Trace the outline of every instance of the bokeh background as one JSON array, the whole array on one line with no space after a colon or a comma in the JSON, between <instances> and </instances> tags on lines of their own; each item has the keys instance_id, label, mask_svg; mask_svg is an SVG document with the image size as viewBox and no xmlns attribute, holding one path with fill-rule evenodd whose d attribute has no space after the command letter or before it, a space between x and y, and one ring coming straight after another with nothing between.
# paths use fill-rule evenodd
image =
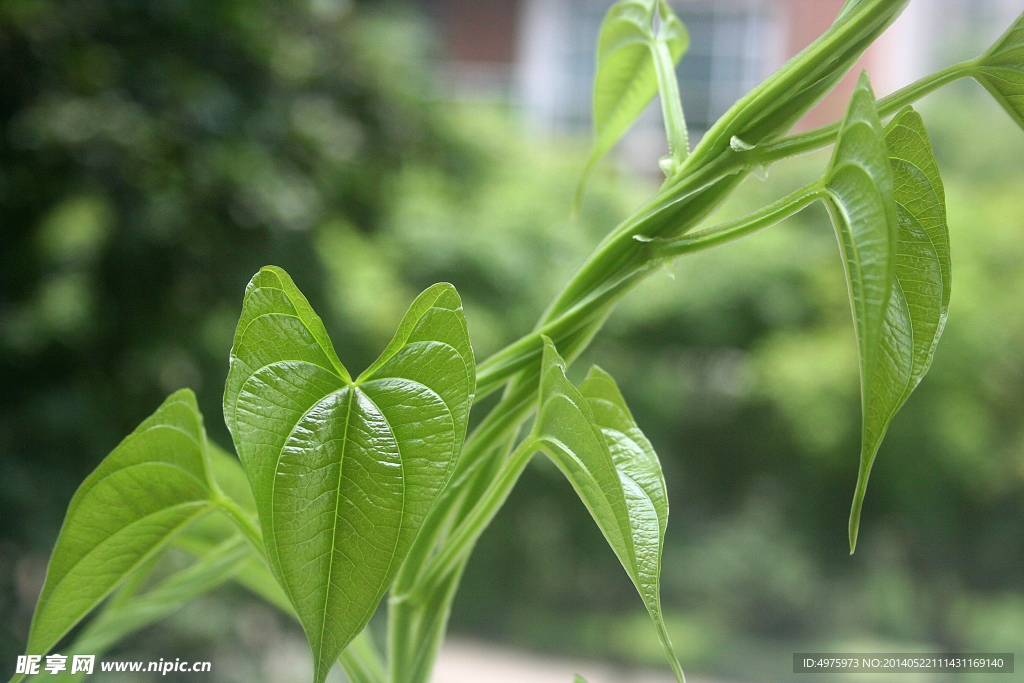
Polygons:
<instances>
[{"instance_id":1,"label":"bokeh background","mask_svg":"<svg viewBox=\"0 0 1024 683\"><path fill-rule=\"evenodd\" d=\"M212 439L230 447L219 404L244 284L268 262L287 269L324 319L345 364L358 369L377 356L413 296L434 281L451 281L462 294L478 359L522 335L599 238L656 188L663 139L657 106L592 179L579 218L569 218L571 197L586 158L594 39L607 2L588 0L365 2L341 0L3 0L0 11L0 679L12 673L64 510L80 480L169 393L186 385L196 390ZM663 569L663 593L674 642L686 671L724 681L786 680L795 650L1024 652L1024 135L976 83L959 82L920 103L946 183L954 277L950 319L932 370L891 427L872 474L857 554L848 555L846 521L856 473L860 419L855 345L836 242L824 212L814 209L739 244L688 259L646 283L620 305L575 372L596 361L614 375L663 462L672 509ZM451 630L459 638L609 662L620 670L662 666L655 632L618 562L558 471L537 458L477 548L454 606ZM673 2L692 33L693 47L678 69L694 137L733 100L829 23L837 2ZM117 645L111 658L211 660L210 681L303 681L309 670L307 649L296 626L238 588L223 588ZM1021 9L999 0L913 0L907 16L866 60L879 93L979 52ZM767 178L750 178L722 216L755 208L819 174L827 158L818 153L773 168ZM843 109L839 99L812 116L827 122Z\"/></svg>"}]
</instances>

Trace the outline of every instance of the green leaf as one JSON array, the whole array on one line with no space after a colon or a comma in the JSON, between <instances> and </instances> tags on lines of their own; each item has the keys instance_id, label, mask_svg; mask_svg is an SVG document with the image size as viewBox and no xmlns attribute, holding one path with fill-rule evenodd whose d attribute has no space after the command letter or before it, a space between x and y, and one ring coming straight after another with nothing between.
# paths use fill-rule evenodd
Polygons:
<instances>
[{"instance_id":1,"label":"green leaf","mask_svg":"<svg viewBox=\"0 0 1024 683\"><path fill-rule=\"evenodd\" d=\"M852 103L841 132L828 182L833 196L844 195L857 201L844 211L836 207L833 216L857 217L853 220L836 220L844 247L861 360L863 425L860 464L848 529L851 552L855 549L864 497L871 468L888 425L929 368L947 316L950 291L949 242L941 180L921 118L909 106L897 115L884 133L888 166L882 170L878 143L879 129L867 81L863 78ZM879 323L878 311L882 295L883 266L891 263L892 272L883 315ZM895 221L879 208L891 191ZM836 169L845 164L852 170L843 184L837 183ZM851 121L861 121L857 138L852 132Z\"/></svg>"},{"instance_id":2,"label":"green leaf","mask_svg":"<svg viewBox=\"0 0 1024 683\"><path fill-rule=\"evenodd\" d=\"M171 614L187 602L231 579L255 553L241 534L235 533L188 566L165 577L149 590L139 594L120 595L107 603L95 619L91 620L71 647L61 653L66 655L81 654L102 654L122 638ZM78 680L82 677L65 670L64 678L55 680Z\"/></svg>"},{"instance_id":3,"label":"green leaf","mask_svg":"<svg viewBox=\"0 0 1024 683\"><path fill-rule=\"evenodd\" d=\"M1023 13L978 61L978 65L972 73L975 79L989 91L1017 123L1020 127L1024 129L1024 15Z\"/></svg>"},{"instance_id":4,"label":"green leaf","mask_svg":"<svg viewBox=\"0 0 1024 683\"><path fill-rule=\"evenodd\" d=\"M551 341L545 337L539 407L534 432L537 444L564 473L591 514L636 587L655 624L667 656L678 679L685 680L665 627L660 601L661 556L668 513L667 495L659 462L651 445L635 423L613 379L600 368L593 367L578 390L565 376L565 365Z\"/></svg>"},{"instance_id":5,"label":"green leaf","mask_svg":"<svg viewBox=\"0 0 1024 683\"><path fill-rule=\"evenodd\" d=\"M895 272L895 258L898 227L893 190L894 183L881 126L874 104L874 98L866 73L862 73L843 120L825 181L828 198L826 202L836 230L843 258L853 313L861 368L862 398L869 396L868 387L878 360L883 332L883 326Z\"/></svg>"},{"instance_id":6,"label":"green leaf","mask_svg":"<svg viewBox=\"0 0 1024 683\"><path fill-rule=\"evenodd\" d=\"M943 187L921 117L908 106L897 115L885 130L885 140L894 181L894 199L898 224L894 279L882 327L880 343L864 406L861 461L850 521L851 551L855 548L866 485L875 456L891 420L923 377L930 365L947 316L950 293L950 256Z\"/></svg>"},{"instance_id":7,"label":"green leaf","mask_svg":"<svg viewBox=\"0 0 1024 683\"><path fill-rule=\"evenodd\" d=\"M887 325L909 331L913 341L911 363L907 381L901 392L895 395L901 405L906 400L928 370L947 318L951 289L951 265L948 228L946 218L944 189L928 136L920 115L910 107L905 107L885 128L885 138L894 179L894 196L899 224L895 272L896 277L886 321Z\"/></svg>"},{"instance_id":8,"label":"green leaf","mask_svg":"<svg viewBox=\"0 0 1024 683\"><path fill-rule=\"evenodd\" d=\"M603 20L598 38L597 59L593 96L594 146L577 192L577 205L585 182L596 161L610 150L643 111L658 92L659 80L654 54L659 43L664 46L673 65L678 61L689 45L689 38L685 28L664 2L653 0L620 0L611 7ZM661 12L661 26L657 37L653 31L652 24L659 7Z\"/></svg>"},{"instance_id":9,"label":"green leaf","mask_svg":"<svg viewBox=\"0 0 1024 683\"><path fill-rule=\"evenodd\" d=\"M207 460L205 431L192 391L185 389L172 395L128 437L86 478L72 499L48 566L47 574L30 629L27 653L44 654L126 577L161 550L180 529L210 509L213 490Z\"/></svg>"},{"instance_id":10,"label":"green leaf","mask_svg":"<svg viewBox=\"0 0 1024 683\"><path fill-rule=\"evenodd\" d=\"M283 269L266 266L249 283L232 352L224 400L225 418L252 486L271 570L284 588L309 639L315 661L316 681L322 681L340 652L366 624L397 571L426 514L453 471L465 433L474 387L474 362L459 297L449 284L432 285L414 301L393 340L375 363L353 382L335 353L322 323Z\"/></svg>"},{"instance_id":11,"label":"green leaf","mask_svg":"<svg viewBox=\"0 0 1024 683\"><path fill-rule=\"evenodd\" d=\"M221 491L255 519L256 513L255 501L244 470L238 458L222 449L213 442L208 442L208 461L211 475Z\"/></svg>"}]
</instances>

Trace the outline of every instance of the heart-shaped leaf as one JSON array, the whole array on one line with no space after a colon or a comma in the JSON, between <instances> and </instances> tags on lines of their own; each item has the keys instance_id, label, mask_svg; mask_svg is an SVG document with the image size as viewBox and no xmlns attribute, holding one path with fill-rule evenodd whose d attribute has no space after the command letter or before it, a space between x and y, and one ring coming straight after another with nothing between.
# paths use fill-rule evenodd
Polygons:
<instances>
[{"instance_id":1,"label":"heart-shaped leaf","mask_svg":"<svg viewBox=\"0 0 1024 683\"><path fill-rule=\"evenodd\" d=\"M474 362L459 297L450 284L433 285L415 300L390 345L369 369L353 381L337 357L323 325L287 274L279 268L265 267L249 282L234 343L224 399L225 418L252 486L271 569L284 588L309 639L314 658L316 682L323 681L338 654L365 625L390 584L433 501L446 484L455 465L464 435L474 388Z\"/></svg>"},{"instance_id":2,"label":"heart-shaped leaf","mask_svg":"<svg viewBox=\"0 0 1024 683\"><path fill-rule=\"evenodd\" d=\"M978 65L972 73L975 79L989 91L1017 123L1020 127L1024 129L1024 15L1023 13L978 61Z\"/></svg>"},{"instance_id":3,"label":"heart-shaped leaf","mask_svg":"<svg viewBox=\"0 0 1024 683\"><path fill-rule=\"evenodd\" d=\"M656 66L656 53L659 44L663 45L672 68L689 46L689 38L685 28L665 2L656 0L620 0L609 9L602 23L598 40L596 70L593 93L594 146L577 193L577 203L586 179L597 160L610 150L648 105L659 91L659 75ZM660 13L660 28L656 36L652 27L656 13Z\"/></svg>"},{"instance_id":4,"label":"heart-shaped leaf","mask_svg":"<svg viewBox=\"0 0 1024 683\"><path fill-rule=\"evenodd\" d=\"M534 433L537 444L554 462L565 475L590 512L639 592L655 624L666 654L678 679L685 679L666 631L660 603L660 581L661 557L668 514L667 495L659 461L651 445L634 421L613 379L600 368L593 367L578 390L565 376L565 365L551 341L545 337L539 408Z\"/></svg>"},{"instance_id":5,"label":"heart-shaped leaf","mask_svg":"<svg viewBox=\"0 0 1024 683\"><path fill-rule=\"evenodd\" d=\"M123 579L161 550L180 529L210 509L215 490L210 478L203 424L192 391L185 389L170 396L155 412L117 446L84 481L72 499L48 565L47 574L30 629L27 652L42 655L115 588Z\"/></svg>"}]
</instances>

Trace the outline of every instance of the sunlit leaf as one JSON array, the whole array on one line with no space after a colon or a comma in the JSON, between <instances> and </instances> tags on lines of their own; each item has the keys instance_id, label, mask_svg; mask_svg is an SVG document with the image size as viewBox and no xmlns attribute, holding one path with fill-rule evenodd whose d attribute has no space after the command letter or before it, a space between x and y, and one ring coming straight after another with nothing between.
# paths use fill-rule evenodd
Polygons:
<instances>
[{"instance_id":1,"label":"sunlit leaf","mask_svg":"<svg viewBox=\"0 0 1024 683\"><path fill-rule=\"evenodd\" d=\"M463 440L474 387L474 365L459 297L449 284L433 285L416 299L384 354L354 382L341 364L320 320L284 270L267 266L248 285L232 353L224 401L225 418L253 489L270 567L285 590L308 637L314 655L316 681L322 681L342 649L362 630L394 577L430 506L451 475Z\"/></svg>"},{"instance_id":2,"label":"sunlit leaf","mask_svg":"<svg viewBox=\"0 0 1024 683\"><path fill-rule=\"evenodd\" d=\"M186 389L172 395L109 455L81 485L70 504L48 566L46 578L31 625L27 649L28 653L44 654L85 615L107 596L124 578L163 548L179 530L209 509L212 492L206 452L206 437L193 393Z\"/></svg>"},{"instance_id":3,"label":"sunlit leaf","mask_svg":"<svg viewBox=\"0 0 1024 683\"><path fill-rule=\"evenodd\" d=\"M668 513L667 495L659 462L650 444L635 423L614 381L606 372L594 366L578 390L565 378L565 366L553 344L545 338L540 400L535 433L539 446L564 473L591 514L638 590L655 624L666 653L678 678L682 681L683 676L666 631L660 604L660 582L661 556Z\"/></svg>"},{"instance_id":4,"label":"sunlit leaf","mask_svg":"<svg viewBox=\"0 0 1024 683\"><path fill-rule=\"evenodd\" d=\"M171 574L143 593L127 595L105 606L95 619L91 621L71 647L60 652L65 655L82 654L101 655L122 638L171 614L187 602L231 579L254 553L253 549L239 533L232 536L186 567ZM65 670L58 679L48 675L39 677L46 680L80 680L81 676Z\"/></svg>"},{"instance_id":5,"label":"sunlit leaf","mask_svg":"<svg viewBox=\"0 0 1024 683\"><path fill-rule=\"evenodd\" d=\"M1023 13L979 60L978 65L972 74L995 98L1019 125L1024 129L1024 15Z\"/></svg>"},{"instance_id":6,"label":"sunlit leaf","mask_svg":"<svg viewBox=\"0 0 1024 683\"><path fill-rule=\"evenodd\" d=\"M643 111L658 92L658 79L653 52L659 40L663 42L668 51L672 65L677 62L689 45L689 38L684 26L665 4L654 0L620 0L610 8L602 23L598 39L597 60L593 96L594 146L577 195L577 201L588 174L596 161L610 150ZM657 36L651 27L660 4L661 26Z\"/></svg>"}]
</instances>

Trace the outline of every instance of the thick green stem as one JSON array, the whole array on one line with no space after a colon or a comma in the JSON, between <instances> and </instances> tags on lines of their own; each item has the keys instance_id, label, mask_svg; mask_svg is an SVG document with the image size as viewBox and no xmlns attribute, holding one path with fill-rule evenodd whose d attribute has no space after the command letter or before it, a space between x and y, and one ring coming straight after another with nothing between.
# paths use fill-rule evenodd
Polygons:
<instances>
[{"instance_id":1,"label":"thick green stem","mask_svg":"<svg viewBox=\"0 0 1024 683\"><path fill-rule=\"evenodd\" d=\"M533 438L526 438L510 455L488 488L467 517L449 537L441 550L430 563L421 584L428 588L440 584L444 577L452 572L469 552L507 498L522 472L537 448Z\"/></svg>"},{"instance_id":2,"label":"thick green stem","mask_svg":"<svg viewBox=\"0 0 1024 683\"><path fill-rule=\"evenodd\" d=\"M339 656L338 660L351 683L386 683L386 676L384 666L367 626L349 643Z\"/></svg>"},{"instance_id":3,"label":"thick green stem","mask_svg":"<svg viewBox=\"0 0 1024 683\"><path fill-rule=\"evenodd\" d=\"M477 396L483 396L498 388L519 371L539 362L542 350L541 336L549 336L556 344L589 325L627 292L629 288L640 279L636 276L620 279L593 292L589 296L544 325L495 354L479 365L477 372Z\"/></svg>"},{"instance_id":4,"label":"thick green stem","mask_svg":"<svg viewBox=\"0 0 1024 683\"><path fill-rule=\"evenodd\" d=\"M807 153L826 146L833 143L840 127L841 122L837 122L763 145L758 145L736 154L736 163L752 166L769 164L779 160ZM884 117L894 114L904 107L950 82L969 76L976 67L977 60L968 60L948 67L921 79L877 101L876 106L879 116Z\"/></svg>"},{"instance_id":5,"label":"thick green stem","mask_svg":"<svg viewBox=\"0 0 1024 683\"><path fill-rule=\"evenodd\" d=\"M257 552L260 557L266 561L266 556L262 533L257 524L234 500L221 493L216 493L212 502L223 511L242 533Z\"/></svg>"},{"instance_id":6,"label":"thick green stem","mask_svg":"<svg viewBox=\"0 0 1024 683\"><path fill-rule=\"evenodd\" d=\"M804 134L741 151L730 150L696 164L692 154L683 170L668 181L661 191L615 229L599 245L542 316L534 331L482 362L477 369L479 399L513 379L503 399L467 440L454 478L428 517L395 583L390 619L395 640L390 647L417 671L428 671L442 635L446 616L468 554L484 528L503 503L530 456L522 445L495 471L500 453L493 445L510 436L534 409L541 333L556 339L568 360L565 343L574 357L584 349L615 303L658 264L682 254L707 249L738 239L786 218L820 197L820 183L812 184L755 213L680 239L720 204L752 168L821 147L834 141L838 123ZM947 68L879 101L880 114L887 115L946 83L969 74L973 62ZM426 679L391 661L392 674L403 670L403 681ZM675 116L666 111L666 123Z\"/></svg>"}]
</instances>

